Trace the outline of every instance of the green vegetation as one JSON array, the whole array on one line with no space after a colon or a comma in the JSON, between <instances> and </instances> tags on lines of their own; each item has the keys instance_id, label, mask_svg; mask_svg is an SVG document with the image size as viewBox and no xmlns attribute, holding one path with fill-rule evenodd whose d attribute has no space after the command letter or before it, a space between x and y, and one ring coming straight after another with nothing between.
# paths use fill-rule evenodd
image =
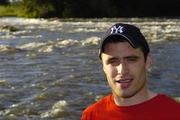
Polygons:
<instances>
[{"instance_id":1,"label":"green vegetation","mask_svg":"<svg viewBox=\"0 0 180 120\"><path fill-rule=\"evenodd\" d=\"M28 17L33 17L37 18L41 17L46 18L46 17L50 18L48 17L53 17L54 13L52 13L56 11L56 9L54 7L53 3L52 5L52 0L30 0L32 1L28 0L23 0L22 5L22 7L24 11L23 16Z\"/></svg>"},{"instance_id":2,"label":"green vegetation","mask_svg":"<svg viewBox=\"0 0 180 120\"><path fill-rule=\"evenodd\" d=\"M147 0L149 1L141 0L134 0L136 1L128 0L23 0L19 3L7 4L7 0L0 0L2 1L6 1L3 7L1 1L0 4L0 16L20 16L24 17L43 18L49 18L53 17L66 18L89 18L116 17L169 17L180 16L180 15L179 8L180 10L179 4L180 4L179 0L166 1L162 0Z\"/></svg>"},{"instance_id":3,"label":"green vegetation","mask_svg":"<svg viewBox=\"0 0 180 120\"><path fill-rule=\"evenodd\" d=\"M13 5L1 5L0 8L0 16L20 16L19 12L20 14L20 5L19 4L15 4Z\"/></svg>"}]
</instances>

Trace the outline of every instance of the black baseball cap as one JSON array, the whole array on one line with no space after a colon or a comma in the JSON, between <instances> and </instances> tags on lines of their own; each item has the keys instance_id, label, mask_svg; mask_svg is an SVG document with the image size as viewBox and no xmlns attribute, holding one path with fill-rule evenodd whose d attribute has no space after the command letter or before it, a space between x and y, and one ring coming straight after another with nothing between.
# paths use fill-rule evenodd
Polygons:
<instances>
[{"instance_id":1,"label":"black baseball cap","mask_svg":"<svg viewBox=\"0 0 180 120\"><path fill-rule=\"evenodd\" d=\"M99 57L101 60L101 54L103 51L104 46L106 42L112 38L116 38L116 36L118 40L118 37L120 37L127 41L133 48L137 48L141 47L144 53L149 53L150 49L149 50L149 46L145 38L141 32L139 28L133 25L120 23L116 23L118 24L115 24L108 29L104 34L101 39L100 47L99 52Z\"/></svg>"}]
</instances>

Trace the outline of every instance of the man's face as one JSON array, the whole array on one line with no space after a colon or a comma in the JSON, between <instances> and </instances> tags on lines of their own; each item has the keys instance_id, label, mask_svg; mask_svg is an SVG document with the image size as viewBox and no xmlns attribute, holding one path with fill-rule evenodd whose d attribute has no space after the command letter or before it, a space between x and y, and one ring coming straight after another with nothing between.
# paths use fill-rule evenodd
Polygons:
<instances>
[{"instance_id":1,"label":"man's face","mask_svg":"<svg viewBox=\"0 0 180 120\"><path fill-rule=\"evenodd\" d=\"M120 42L116 43L107 43L105 46L104 51L102 54L102 59L103 69L107 78L109 84L112 90L113 94L119 97L124 98L129 98L137 94L142 94L140 93L146 92L146 71L148 67L149 67L151 63L151 59L150 55L147 56L147 60L145 62L145 59L143 53L139 48L135 49L127 42Z\"/></svg>"}]
</instances>

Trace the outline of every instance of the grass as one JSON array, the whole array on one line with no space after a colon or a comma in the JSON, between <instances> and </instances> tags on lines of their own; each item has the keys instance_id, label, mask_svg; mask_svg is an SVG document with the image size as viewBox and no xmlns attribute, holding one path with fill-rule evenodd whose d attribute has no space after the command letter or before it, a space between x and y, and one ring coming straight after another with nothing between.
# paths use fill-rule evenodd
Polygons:
<instances>
[{"instance_id":1,"label":"grass","mask_svg":"<svg viewBox=\"0 0 180 120\"><path fill-rule=\"evenodd\" d=\"M11 4L13 5L9 5L3 6L5 5L0 5L0 17L9 16L22 16L23 13L21 12L23 12L20 4Z\"/></svg>"}]
</instances>

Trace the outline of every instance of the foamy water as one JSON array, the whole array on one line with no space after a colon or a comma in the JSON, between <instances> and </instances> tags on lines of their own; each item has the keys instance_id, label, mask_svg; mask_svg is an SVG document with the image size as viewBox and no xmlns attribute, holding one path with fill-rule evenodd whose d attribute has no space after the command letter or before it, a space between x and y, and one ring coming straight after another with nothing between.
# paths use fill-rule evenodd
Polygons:
<instances>
[{"instance_id":1,"label":"foamy water","mask_svg":"<svg viewBox=\"0 0 180 120\"><path fill-rule=\"evenodd\" d=\"M80 119L83 109L106 94L110 93L110 90L107 84L98 59L98 46L102 33L110 26L117 22L121 22L130 23L140 27L150 45L154 61L153 65L148 75L150 89L156 92L161 92L176 97L180 96L180 47L180 19L140 19L136 18L122 19L71 19L67 20L57 19L35 19L13 18L0 18L0 89L1 93L0 98L0 119L12 119L23 120L30 119L34 120L47 119L76 120Z\"/></svg>"}]
</instances>

